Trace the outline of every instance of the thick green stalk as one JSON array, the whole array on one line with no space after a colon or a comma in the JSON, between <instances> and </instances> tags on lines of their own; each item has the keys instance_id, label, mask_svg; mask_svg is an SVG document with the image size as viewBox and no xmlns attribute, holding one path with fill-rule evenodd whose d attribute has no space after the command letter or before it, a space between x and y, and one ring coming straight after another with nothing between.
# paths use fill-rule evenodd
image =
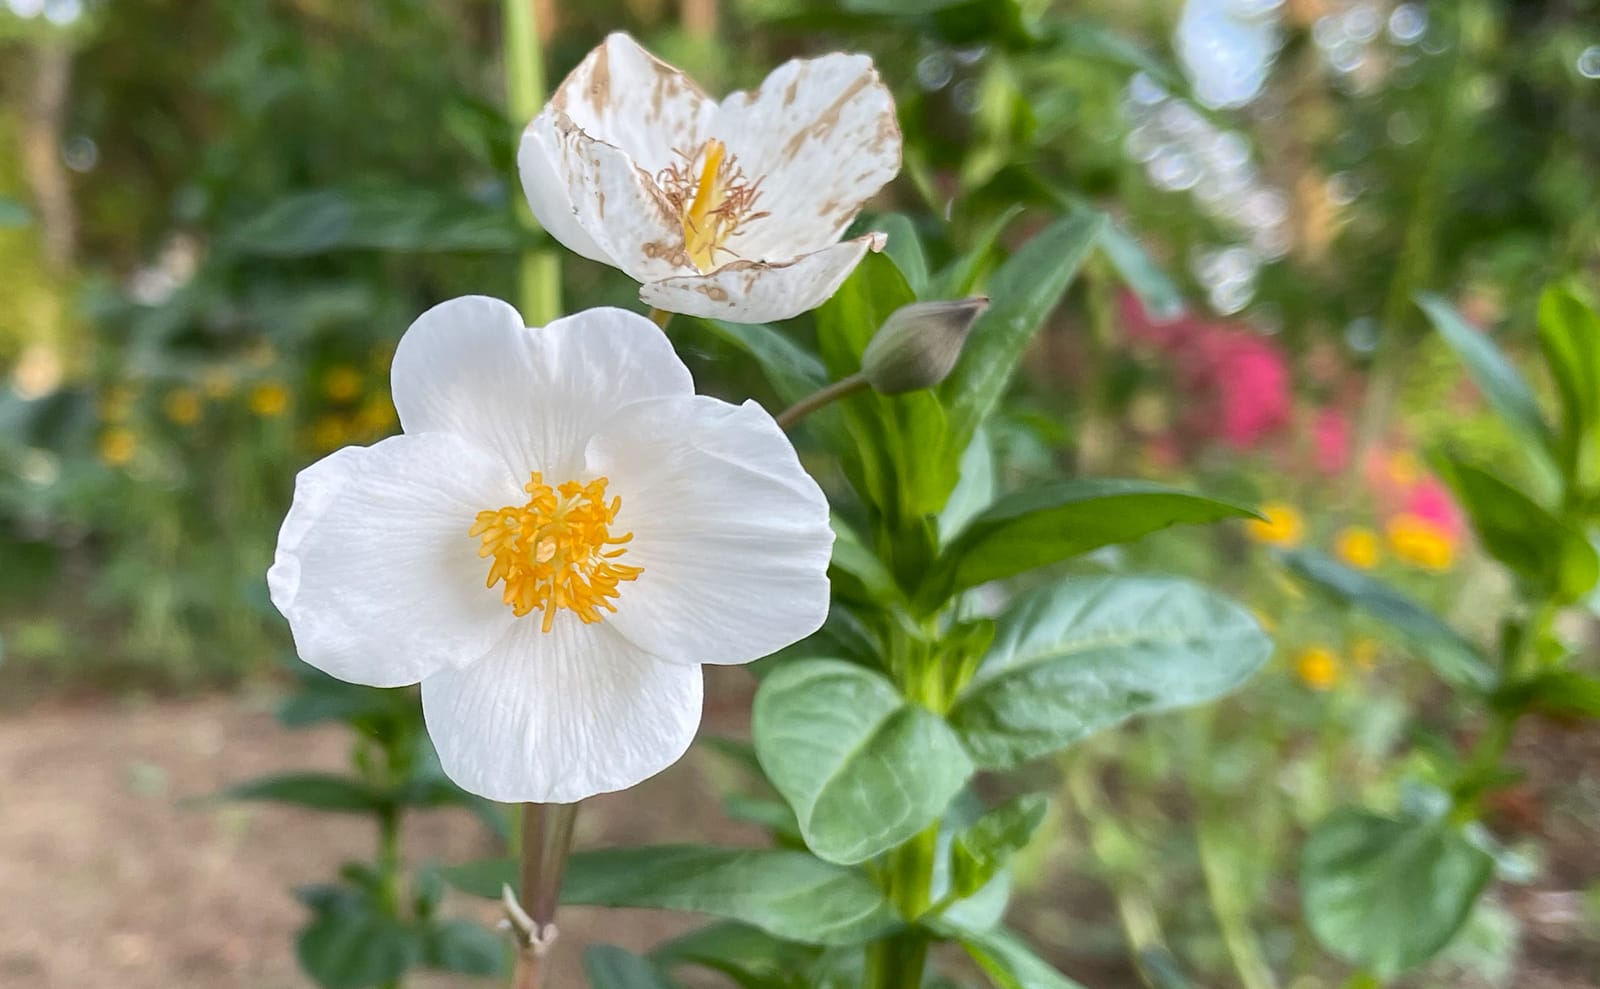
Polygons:
<instances>
[{"instance_id":1,"label":"thick green stalk","mask_svg":"<svg viewBox=\"0 0 1600 989\"><path fill-rule=\"evenodd\" d=\"M406 919L401 916L400 889L401 870L400 813L398 807L387 806L379 814L380 839L378 867L379 875L379 905L384 915L400 920ZM396 979L383 984L382 989L399 989L402 980Z\"/></svg>"},{"instance_id":2,"label":"thick green stalk","mask_svg":"<svg viewBox=\"0 0 1600 989\"><path fill-rule=\"evenodd\" d=\"M508 114L520 130L540 112L545 98L544 63L534 0L502 0L503 12L502 26ZM528 247L520 251L518 273L518 307L524 319L532 325L543 325L561 315L560 257L551 249ZM517 191L513 196L516 203L515 210L522 226L532 233L538 226L524 197Z\"/></svg>"},{"instance_id":3,"label":"thick green stalk","mask_svg":"<svg viewBox=\"0 0 1600 989\"><path fill-rule=\"evenodd\" d=\"M931 886L939 825L936 823L889 853L887 864L888 897L906 921L913 921L926 913L931 905ZM922 984L929 941L924 933L912 929L873 945L869 953L867 985L876 989L918 989Z\"/></svg>"}]
</instances>

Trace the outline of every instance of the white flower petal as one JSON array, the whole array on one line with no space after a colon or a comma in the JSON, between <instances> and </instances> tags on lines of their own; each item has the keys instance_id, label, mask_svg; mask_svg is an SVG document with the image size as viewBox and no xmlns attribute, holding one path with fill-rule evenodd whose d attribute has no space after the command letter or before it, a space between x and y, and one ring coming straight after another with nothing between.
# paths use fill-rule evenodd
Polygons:
<instances>
[{"instance_id":1,"label":"white flower petal","mask_svg":"<svg viewBox=\"0 0 1600 989\"><path fill-rule=\"evenodd\" d=\"M531 470L547 471L555 481L571 478L581 465L582 448L594 431L625 402L693 393L692 377L658 327L641 315L610 307L586 310L536 329L526 329L520 315L509 304L485 297L464 297L439 304L419 317L399 343L392 367L392 391L402 426L407 433L442 432L458 434L499 455L523 484Z\"/></svg>"},{"instance_id":2,"label":"white flower petal","mask_svg":"<svg viewBox=\"0 0 1600 989\"><path fill-rule=\"evenodd\" d=\"M531 123L524 138L543 149L567 200L573 224L577 225L607 261L641 282L694 270L685 252L681 221L651 176L624 151L590 136L561 112L545 112ZM538 207L542 201L529 198ZM553 193L548 200L561 198Z\"/></svg>"},{"instance_id":3,"label":"white flower petal","mask_svg":"<svg viewBox=\"0 0 1600 989\"><path fill-rule=\"evenodd\" d=\"M698 728L702 706L702 671L698 668L663 662L639 650L607 623L585 625L569 611L560 613L549 633L541 632L538 615L522 618L487 655L467 669L445 669L423 681L422 696L426 724L447 775L468 791L498 801L568 803L599 793L625 789L665 769L683 755Z\"/></svg>"},{"instance_id":4,"label":"white flower petal","mask_svg":"<svg viewBox=\"0 0 1600 989\"><path fill-rule=\"evenodd\" d=\"M687 75L644 50L626 33L609 34L566 78L553 93L548 107L567 116L591 137L615 147L652 176L676 162L674 148L690 155L707 139L709 124L718 107Z\"/></svg>"},{"instance_id":5,"label":"white flower petal","mask_svg":"<svg viewBox=\"0 0 1600 989\"><path fill-rule=\"evenodd\" d=\"M726 246L745 259L778 260L816 250L836 241L867 201L900 171L902 142L893 100L867 56L836 53L809 60L792 60L774 70L754 93L733 93L722 102L711 125L711 135L727 142L747 176L761 180L758 208L772 215L748 223Z\"/></svg>"},{"instance_id":6,"label":"white flower petal","mask_svg":"<svg viewBox=\"0 0 1600 989\"><path fill-rule=\"evenodd\" d=\"M684 275L642 284L640 298L647 304L669 312L748 323L768 322L789 318L814 309L833 295L868 250L882 251L886 237L879 232L833 245L786 262L735 261L705 275Z\"/></svg>"},{"instance_id":7,"label":"white flower petal","mask_svg":"<svg viewBox=\"0 0 1600 989\"><path fill-rule=\"evenodd\" d=\"M412 684L449 664L467 664L484 654L510 626L513 616L498 592L485 587L489 565L478 557L478 541L468 535L477 511L522 502L519 484L497 458L452 435L393 436L370 447L347 447L304 469L297 479L295 498L282 527L268 582L273 602L288 620L299 655L306 662L340 679L375 686Z\"/></svg>"},{"instance_id":8,"label":"white flower petal","mask_svg":"<svg viewBox=\"0 0 1600 989\"><path fill-rule=\"evenodd\" d=\"M623 499L614 529L634 533L621 563L644 568L637 580L621 585L615 612L604 619L642 649L681 663L743 663L765 656L815 631L827 616L829 591L826 573L834 537L825 496L799 463L793 447L771 416L753 401L738 407L707 396L640 402L621 411L597 433L587 452L588 471L610 478L609 491Z\"/></svg>"},{"instance_id":9,"label":"white flower petal","mask_svg":"<svg viewBox=\"0 0 1600 989\"><path fill-rule=\"evenodd\" d=\"M523 189L535 218L545 231L567 248L588 259L615 266L615 262L578 223L572 196L577 192L558 169L556 157L560 151L550 130L551 119L548 113L541 113L524 131L518 150L518 169Z\"/></svg>"}]
</instances>

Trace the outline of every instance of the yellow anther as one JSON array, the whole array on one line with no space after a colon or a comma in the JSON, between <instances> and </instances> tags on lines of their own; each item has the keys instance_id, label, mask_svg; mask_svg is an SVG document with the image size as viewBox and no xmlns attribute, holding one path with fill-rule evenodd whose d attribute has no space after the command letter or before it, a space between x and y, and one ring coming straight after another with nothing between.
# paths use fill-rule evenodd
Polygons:
<instances>
[{"instance_id":1,"label":"yellow anther","mask_svg":"<svg viewBox=\"0 0 1600 989\"><path fill-rule=\"evenodd\" d=\"M567 481L554 488L544 483L540 472L534 472L525 488L530 500L523 506L480 511L468 534L481 539L480 557L493 559L485 586L505 581L502 599L519 618L536 609L543 610L542 631L551 631L557 609L571 609L585 624L601 621L603 611L614 612L619 582L636 580L643 568L613 562L627 551L620 548L632 539L632 533L612 536L609 529L622 505L619 496L606 501L607 478L599 477L585 483Z\"/></svg>"}]
</instances>

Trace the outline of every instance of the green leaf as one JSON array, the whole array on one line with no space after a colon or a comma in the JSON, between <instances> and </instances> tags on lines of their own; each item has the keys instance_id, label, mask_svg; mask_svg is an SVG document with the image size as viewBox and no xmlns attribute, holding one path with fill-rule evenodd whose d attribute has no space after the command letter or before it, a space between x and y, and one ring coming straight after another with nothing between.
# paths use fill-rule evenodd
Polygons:
<instances>
[{"instance_id":1,"label":"green leaf","mask_svg":"<svg viewBox=\"0 0 1600 989\"><path fill-rule=\"evenodd\" d=\"M731 819L757 825L767 830L776 838L792 839L797 843L803 840L794 812L786 803L776 799L765 799L735 793L726 795L723 799L725 814Z\"/></svg>"},{"instance_id":2,"label":"green leaf","mask_svg":"<svg viewBox=\"0 0 1600 989\"><path fill-rule=\"evenodd\" d=\"M595 989L675 989L675 984L658 971L649 961L614 945L596 944L588 947L584 954L584 968L590 984Z\"/></svg>"},{"instance_id":3,"label":"green leaf","mask_svg":"<svg viewBox=\"0 0 1600 989\"><path fill-rule=\"evenodd\" d=\"M1001 499L975 518L939 557L918 592L919 602L930 610L961 590L1063 560L1100 547L1128 541L1177 524L1203 524L1255 515L1251 509L1158 484L1129 480L1083 479L1025 488Z\"/></svg>"},{"instance_id":4,"label":"green leaf","mask_svg":"<svg viewBox=\"0 0 1600 989\"><path fill-rule=\"evenodd\" d=\"M1545 289L1540 301L1538 326L1541 346L1561 398L1562 412L1562 447L1567 474L1587 490L1600 486L1600 315L1566 287L1553 285Z\"/></svg>"},{"instance_id":5,"label":"green leaf","mask_svg":"<svg viewBox=\"0 0 1600 989\"><path fill-rule=\"evenodd\" d=\"M1555 439L1539 408L1533 393L1522 377L1486 335L1467 324L1447 301L1435 295L1423 294L1417 301L1444 339L1456 353L1490 405L1521 438L1532 442L1540 454L1553 455L1556 449Z\"/></svg>"},{"instance_id":6,"label":"green leaf","mask_svg":"<svg viewBox=\"0 0 1600 989\"><path fill-rule=\"evenodd\" d=\"M275 257L299 257L339 250L381 250L415 252L464 251L513 251L523 239L508 209L459 195L442 194L430 189L395 188L391 189L325 189L292 195L279 200L230 232L228 244L243 253Z\"/></svg>"},{"instance_id":7,"label":"green leaf","mask_svg":"<svg viewBox=\"0 0 1600 989\"><path fill-rule=\"evenodd\" d=\"M0 196L0 229L16 229L28 226L32 221L31 211L21 202L11 198Z\"/></svg>"},{"instance_id":8,"label":"green leaf","mask_svg":"<svg viewBox=\"0 0 1600 989\"><path fill-rule=\"evenodd\" d=\"M1496 706L1509 712L1532 710L1559 717L1577 717L1600 719L1600 680L1576 671L1565 669L1548 670L1505 686L1493 697Z\"/></svg>"},{"instance_id":9,"label":"green leaf","mask_svg":"<svg viewBox=\"0 0 1600 989\"><path fill-rule=\"evenodd\" d=\"M1483 548L1530 584L1536 593L1553 595L1562 603L1574 602L1588 593L1600 578L1600 556L1582 533L1570 528L1516 488L1484 470L1445 454L1434 459L1434 466L1459 499Z\"/></svg>"},{"instance_id":10,"label":"green leaf","mask_svg":"<svg viewBox=\"0 0 1600 989\"><path fill-rule=\"evenodd\" d=\"M961 298L971 295L983 274L988 270L1004 229L1024 210L1021 205L1013 204L992 218L982 229L962 253L939 272L929 293L929 298Z\"/></svg>"},{"instance_id":11,"label":"green leaf","mask_svg":"<svg viewBox=\"0 0 1600 989\"><path fill-rule=\"evenodd\" d=\"M841 0L840 6L843 10L859 14L873 14L890 16L909 17L972 3L975 0Z\"/></svg>"},{"instance_id":12,"label":"green leaf","mask_svg":"<svg viewBox=\"0 0 1600 989\"><path fill-rule=\"evenodd\" d=\"M904 842L936 820L972 773L973 766L950 728L932 711L908 703L890 681L873 671L839 660L810 660L787 664L764 680L753 703L752 726L756 751L771 782L794 808L808 848L827 861L848 864L864 861Z\"/></svg>"},{"instance_id":13,"label":"green leaf","mask_svg":"<svg viewBox=\"0 0 1600 989\"><path fill-rule=\"evenodd\" d=\"M1091 60L1114 66L1128 73L1144 72L1170 90L1182 93L1187 90L1187 83L1171 64L1154 56L1150 51L1123 34L1108 27L1099 19L1079 18L1064 18L1057 21L1053 34L1059 55L1076 60Z\"/></svg>"},{"instance_id":14,"label":"green leaf","mask_svg":"<svg viewBox=\"0 0 1600 989\"><path fill-rule=\"evenodd\" d=\"M998 481L994 450L987 430L981 427L973 436L959 463L959 480L938 517L938 528L942 543L947 543L994 501Z\"/></svg>"},{"instance_id":15,"label":"green leaf","mask_svg":"<svg viewBox=\"0 0 1600 989\"><path fill-rule=\"evenodd\" d=\"M1272 645L1253 617L1243 607L1216 593L1184 580L1140 577L1072 578L1025 595L999 619L999 630L990 653L948 716L980 768L1005 769L1057 750L1134 715L1211 701L1239 686L1267 660Z\"/></svg>"},{"instance_id":16,"label":"green leaf","mask_svg":"<svg viewBox=\"0 0 1600 989\"><path fill-rule=\"evenodd\" d=\"M844 456L847 473L864 500L876 507L894 529L902 529L939 510L957 481L958 449L947 444L944 412L933 392L926 390L885 397L868 389L842 400L848 436L847 446L837 451ZM815 311L820 354L832 377L841 378L859 371L863 348L893 312L916 298L892 260L880 254L868 254L835 295Z\"/></svg>"},{"instance_id":17,"label":"green leaf","mask_svg":"<svg viewBox=\"0 0 1600 989\"><path fill-rule=\"evenodd\" d=\"M1439 674L1450 682L1482 689L1492 684L1497 673L1476 647L1430 611L1390 585L1346 566L1321 552L1301 549L1280 552L1280 558L1291 571L1337 601L1365 612L1399 633L1399 644L1418 649Z\"/></svg>"},{"instance_id":18,"label":"green leaf","mask_svg":"<svg viewBox=\"0 0 1600 989\"><path fill-rule=\"evenodd\" d=\"M692 964L725 974L741 986L767 986L810 964L820 953L818 949L781 940L753 927L735 922L722 922L707 926L657 946L650 955L652 961L663 969Z\"/></svg>"},{"instance_id":19,"label":"green leaf","mask_svg":"<svg viewBox=\"0 0 1600 989\"><path fill-rule=\"evenodd\" d=\"M506 967L507 943L503 937L473 922L457 919L431 925L423 933L421 965L428 968L477 976L495 976L504 974Z\"/></svg>"},{"instance_id":20,"label":"green leaf","mask_svg":"<svg viewBox=\"0 0 1600 989\"><path fill-rule=\"evenodd\" d=\"M820 389L828 383L828 374L821 361L796 343L791 337L766 324L745 324L703 319L699 322L720 339L749 355L757 364L782 401L792 404Z\"/></svg>"},{"instance_id":21,"label":"green leaf","mask_svg":"<svg viewBox=\"0 0 1600 989\"><path fill-rule=\"evenodd\" d=\"M895 930L900 924L882 893L858 870L829 864L801 851L683 846L646 846L575 853L568 861L561 898L563 904L692 911L749 924L782 939L817 945L854 945ZM445 879L461 890L488 898L499 898L503 884L516 884L519 864L511 858L478 862L440 870Z\"/></svg>"},{"instance_id":22,"label":"green leaf","mask_svg":"<svg viewBox=\"0 0 1600 989\"><path fill-rule=\"evenodd\" d=\"M974 326L958 364L940 390L954 449L964 449L977 427L999 401L1027 345L1061 299L1106 226L1105 215L1086 211L1063 217L1038 234L996 271L989 285L990 306Z\"/></svg>"},{"instance_id":23,"label":"green leaf","mask_svg":"<svg viewBox=\"0 0 1600 989\"><path fill-rule=\"evenodd\" d=\"M956 939L999 989L1084 989L1081 985L1065 977L1038 956L1016 935L1004 929L978 930L957 927L945 921L933 925L933 929L943 936Z\"/></svg>"},{"instance_id":24,"label":"green leaf","mask_svg":"<svg viewBox=\"0 0 1600 989\"><path fill-rule=\"evenodd\" d=\"M356 813L373 813L394 803L390 796L373 788L359 779L319 773L294 773L265 777L239 784L222 791L219 795L223 799L279 802L325 811Z\"/></svg>"},{"instance_id":25,"label":"green leaf","mask_svg":"<svg viewBox=\"0 0 1600 989\"><path fill-rule=\"evenodd\" d=\"M880 559L836 512L829 517L836 536L830 563L829 574L835 595L843 599L877 605L892 604L904 600L899 587Z\"/></svg>"},{"instance_id":26,"label":"green leaf","mask_svg":"<svg viewBox=\"0 0 1600 989\"><path fill-rule=\"evenodd\" d=\"M1016 852L1025 847L1044 818L1048 807L1048 800L1043 794L1031 793L1022 795L987 812L972 824L957 834L951 848L951 872L954 891L958 897L966 897L976 892L998 873Z\"/></svg>"},{"instance_id":27,"label":"green leaf","mask_svg":"<svg viewBox=\"0 0 1600 989\"><path fill-rule=\"evenodd\" d=\"M297 936L296 951L301 966L323 989L361 989L397 980L420 959L423 943L417 933L396 919L377 912L363 901L351 901L344 906L319 913Z\"/></svg>"},{"instance_id":28,"label":"green leaf","mask_svg":"<svg viewBox=\"0 0 1600 989\"><path fill-rule=\"evenodd\" d=\"M916 296L922 299L929 285L928 265L920 237L911 219L903 213L890 213L876 216L864 225L865 229L885 232L888 236L884 252L894 263Z\"/></svg>"},{"instance_id":29,"label":"green leaf","mask_svg":"<svg viewBox=\"0 0 1600 989\"><path fill-rule=\"evenodd\" d=\"M1174 319L1185 311L1185 304L1179 287L1154 260L1134 236L1119 224L1110 221L1103 232L1100 242L1102 251L1120 277L1130 288L1149 317L1156 320Z\"/></svg>"},{"instance_id":30,"label":"green leaf","mask_svg":"<svg viewBox=\"0 0 1600 989\"><path fill-rule=\"evenodd\" d=\"M1357 808L1343 808L1316 825L1303 850L1301 869L1302 904L1313 934L1328 951L1387 980L1426 961L1448 943L1466 920L1493 871L1493 858L1470 843L1446 818L1394 820Z\"/></svg>"}]
</instances>

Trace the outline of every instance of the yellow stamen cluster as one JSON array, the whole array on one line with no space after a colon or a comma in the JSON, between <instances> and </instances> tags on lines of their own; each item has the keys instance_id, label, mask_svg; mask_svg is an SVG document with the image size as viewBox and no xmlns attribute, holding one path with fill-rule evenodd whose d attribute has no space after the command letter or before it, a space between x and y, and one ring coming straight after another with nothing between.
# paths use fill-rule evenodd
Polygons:
<instances>
[{"instance_id":1,"label":"yellow stamen cluster","mask_svg":"<svg viewBox=\"0 0 1600 989\"><path fill-rule=\"evenodd\" d=\"M571 609L585 623L600 622L603 610L615 613L619 582L635 580L644 569L614 562L627 551L621 547L632 539L632 532L611 536L610 528L622 504L619 496L606 501L607 478L600 477L583 484L570 480L554 488L544 483L540 472L534 472L524 489L531 498L524 506L480 511L469 535L481 538L480 557L493 559L485 586L505 581L503 600L519 618L538 608L543 611L542 631L550 632L558 608Z\"/></svg>"},{"instance_id":2,"label":"yellow stamen cluster","mask_svg":"<svg viewBox=\"0 0 1600 989\"><path fill-rule=\"evenodd\" d=\"M760 194L760 180L750 181L738 166L736 157L728 155L726 146L721 140L711 139L693 155L677 152L685 163L664 168L656 177L657 184L680 215L686 254L699 271L708 272L716 268L718 253L734 254L725 245L741 225L768 215L754 210Z\"/></svg>"}]
</instances>

